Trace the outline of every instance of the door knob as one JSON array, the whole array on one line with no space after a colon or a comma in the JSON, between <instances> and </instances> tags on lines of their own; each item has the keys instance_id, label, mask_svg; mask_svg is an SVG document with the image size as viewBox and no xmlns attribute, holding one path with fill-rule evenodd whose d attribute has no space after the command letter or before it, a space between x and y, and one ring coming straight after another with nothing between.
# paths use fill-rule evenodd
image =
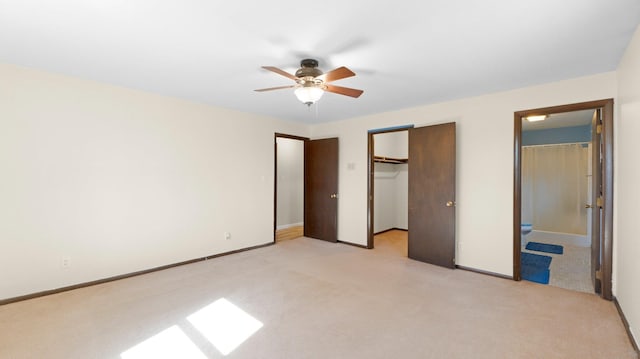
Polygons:
<instances>
[{"instance_id":1,"label":"door knob","mask_svg":"<svg viewBox=\"0 0 640 359\"><path fill-rule=\"evenodd\" d=\"M585 204L585 208L590 209L588 208L592 208L594 207L590 204Z\"/></svg>"},{"instance_id":2,"label":"door knob","mask_svg":"<svg viewBox=\"0 0 640 359\"><path fill-rule=\"evenodd\" d=\"M337 194L331 194L330 197L332 199L336 199L337 198Z\"/></svg>"},{"instance_id":3,"label":"door knob","mask_svg":"<svg viewBox=\"0 0 640 359\"><path fill-rule=\"evenodd\" d=\"M451 207L455 205L456 204L452 201L447 201L446 204L447 207Z\"/></svg>"}]
</instances>

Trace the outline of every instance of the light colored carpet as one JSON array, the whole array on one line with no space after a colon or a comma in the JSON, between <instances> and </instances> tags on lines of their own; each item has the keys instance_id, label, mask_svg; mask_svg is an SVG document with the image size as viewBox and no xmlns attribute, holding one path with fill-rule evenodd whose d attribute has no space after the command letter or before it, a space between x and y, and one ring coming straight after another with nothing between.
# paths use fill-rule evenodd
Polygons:
<instances>
[{"instance_id":1,"label":"light colored carpet","mask_svg":"<svg viewBox=\"0 0 640 359\"><path fill-rule=\"evenodd\" d=\"M214 336L235 332L239 323L251 324L253 333L226 357L231 358L636 358L614 305L593 295L527 282L515 282L465 271L440 268L377 250L369 250L300 237L263 248L127 279L0 307L0 358L111 358L170 357L187 358L187 350L195 357L223 358ZM222 297L254 318L227 322L211 313ZM202 325L226 323L221 331L202 331ZM200 316L200 321L192 321L195 312ZM156 354L148 354L152 348L159 350Z\"/></svg>"}]
</instances>

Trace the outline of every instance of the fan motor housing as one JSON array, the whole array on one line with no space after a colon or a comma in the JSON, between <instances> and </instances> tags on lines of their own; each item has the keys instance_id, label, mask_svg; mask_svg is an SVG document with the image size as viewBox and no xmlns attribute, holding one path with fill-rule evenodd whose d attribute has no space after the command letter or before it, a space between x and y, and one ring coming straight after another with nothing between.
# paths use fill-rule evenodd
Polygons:
<instances>
[{"instance_id":1,"label":"fan motor housing","mask_svg":"<svg viewBox=\"0 0 640 359\"><path fill-rule=\"evenodd\" d=\"M323 72L317 68L319 64L317 60L313 59L303 59L300 63L301 68L296 71L295 76L300 78L307 77L315 77L319 76L323 74Z\"/></svg>"}]
</instances>

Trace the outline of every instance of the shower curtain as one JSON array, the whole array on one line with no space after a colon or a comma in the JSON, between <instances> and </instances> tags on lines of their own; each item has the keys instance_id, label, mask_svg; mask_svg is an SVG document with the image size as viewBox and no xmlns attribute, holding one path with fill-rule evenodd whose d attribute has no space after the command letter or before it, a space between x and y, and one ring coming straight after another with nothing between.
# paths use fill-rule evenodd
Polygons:
<instances>
[{"instance_id":1,"label":"shower curtain","mask_svg":"<svg viewBox=\"0 0 640 359\"><path fill-rule=\"evenodd\" d=\"M522 152L522 223L532 223L535 230L586 235L587 217L587 211L584 206L587 202L588 180L588 147L581 144L561 144L523 147Z\"/></svg>"}]
</instances>

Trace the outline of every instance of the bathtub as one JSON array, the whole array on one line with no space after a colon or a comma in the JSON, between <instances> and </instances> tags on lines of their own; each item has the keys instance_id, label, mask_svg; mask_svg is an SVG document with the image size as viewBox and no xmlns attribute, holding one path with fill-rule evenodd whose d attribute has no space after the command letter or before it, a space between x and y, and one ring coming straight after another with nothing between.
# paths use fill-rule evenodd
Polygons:
<instances>
[{"instance_id":1,"label":"bathtub","mask_svg":"<svg viewBox=\"0 0 640 359\"><path fill-rule=\"evenodd\" d=\"M530 240L534 240L538 242L547 243L551 243L561 245L566 245L582 247L591 247L591 238L586 236L586 234L562 233L558 232L542 231L537 229L537 230L530 232L532 233L526 237Z\"/></svg>"},{"instance_id":2,"label":"bathtub","mask_svg":"<svg viewBox=\"0 0 640 359\"><path fill-rule=\"evenodd\" d=\"M528 223L522 223L521 226L521 242L523 246L526 246L528 239L526 239L526 236L530 233L532 232L533 228L532 229L532 224Z\"/></svg>"}]
</instances>

